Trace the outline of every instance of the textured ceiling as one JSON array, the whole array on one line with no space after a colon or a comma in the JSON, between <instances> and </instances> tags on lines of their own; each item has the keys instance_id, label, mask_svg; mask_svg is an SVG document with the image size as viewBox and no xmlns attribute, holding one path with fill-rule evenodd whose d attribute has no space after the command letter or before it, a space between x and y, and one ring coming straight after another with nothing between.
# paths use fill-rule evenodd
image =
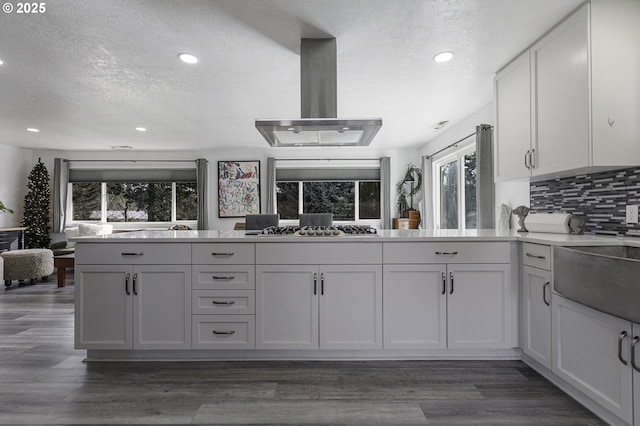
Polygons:
<instances>
[{"instance_id":1,"label":"textured ceiling","mask_svg":"<svg viewBox=\"0 0 640 426\"><path fill-rule=\"evenodd\" d=\"M425 143L438 134L430 128L438 121L447 120L454 124L491 101L493 73L579 4L580 0L249 0L176 1L56 0L47 2L44 14L0 14L0 84L0 144L31 148L82 150L107 150L114 145L129 145L140 150L167 150L267 146L253 125L256 118L300 118L299 42L302 37L336 37L338 53L338 116L343 117L383 117L383 127L371 145L379 148L408 146ZM442 50L456 50L456 58L445 64L434 63L431 56ZM175 58L182 51L195 54L201 61L191 67ZM40 128L40 133L25 132L26 127ZM137 125L148 128L146 133L135 132Z\"/></svg>"}]
</instances>

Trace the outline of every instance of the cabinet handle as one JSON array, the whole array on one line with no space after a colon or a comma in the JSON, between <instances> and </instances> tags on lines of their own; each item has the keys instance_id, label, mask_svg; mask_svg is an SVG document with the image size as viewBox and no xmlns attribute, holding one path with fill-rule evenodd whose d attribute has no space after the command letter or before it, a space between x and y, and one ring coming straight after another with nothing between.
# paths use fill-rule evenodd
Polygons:
<instances>
[{"instance_id":1,"label":"cabinet handle","mask_svg":"<svg viewBox=\"0 0 640 426\"><path fill-rule=\"evenodd\" d=\"M536 167L534 160L535 148L533 150L532 148L529 154L529 160L530 168L533 169Z\"/></svg>"},{"instance_id":2,"label":"cabinet handle","mask_svg":"<svg viewBox=\"0 0 640 426\"><path fill-rule=\"evenodd\" d=\"M435 254L438 255L457 255L458 253L458 251L447 252L445 251L436 251Z\"/></svg>"},{"instance_id":3,"label":"cabinet handle","mask_svg":"<svg viewBox=\"0 0 640 426\"><path fill-rule=\"evenodd\" d=\"M314 273L313 277L314 291L314 295L317 295L317 273Z\"/></svg>"},{"instance_id":4,"label":"cabinet handle","mask_svg":"<svg viewBox=\"0 0 640 426\"><path fill-rule=\"evenodd\" d=\"M139 257L144 255L144 253L128 252L121 252L121 255L124 257Z\"/></svg>"},{"instance_id":5,"label":"cabinet handle","mask_svg":"<svg viewBox=\"0 0 640 426\"><path fill-rule=\"evenodd\" d=\"M446 275L443 271L442 276L442 295L445 295L446 293Z\"/></svg>"},{"instance_id":6,"label":"cabinet handle","mask_svg":"<svg viewBox=\"0 0 640 426\"><path fill-rule=\"evenodd\" d=\"M131 275L130 273L127 273L125 277L125 289L126 295L131 295L129 288L129 282Z\"/></svg>"},{"instance_id":7,"label":"cabinet handle","mask_svg":"<svg viewBox=\"0 0 640 426\"><path fill-rule=\"evenodd\" d=\"M320 274L321 290L321 295L324 295L324 273L322 273Z\"/></svg>"},{"instance_id":8,"label":"cabinet handle","mask_svg":"<svg viewBox=\"0 0 640 426\"><path fill-rule=\"evenodd\" d=\"M137 273L134 273L133 278L133 282L132 280L133 286L133 291L134 295L138 295L136 286L137 278Z\"/></svg>"},{"instance_id":9,"label":"cabinet handle","mask_svg":"<svg viewBox=\"0 0 640 426\"><path fill-rule=\"evenodd\" d=\"M628 362L622 358L622 343L627 337L628 336L626 331L622 331L619 336L618 339L618 357L621 363L628 366Z\"/></svg>"},{"instance_id":10,"label":"cabinet handle","mask_svg":"<svg viewBox=\"0 0 640 426\"><path fill-rule=\"evenodd\" d=\"M235 330L221 331L216 330L212 330L212 333L216 335L231 335L235 334Z\"/></svg>"},{"instance_id":11,"label":"cabinet handle","mask_svg":"<svg viewBox=\"0 0 640 426\"><path fill-rule=\"evenodd\" d=\"M541 255L537 255L530 253L529 253L524 254L528 257L532 258L541 259L546 259L546 257Z\"/></svg>"},{"instance_id":12,"label":"cabinet handle","mask_svg":"<svg viewBox=\"0 0 640 426\"><path fill-rule=\"evenodd\" d=\"M212 304L219 305L234 305L235 303L235 301L218 301L214 300L213 299Z\"/></svg>"},{"instance_id":13,"label":"cabinet handle","mask_svg":"<svg viewBox=\"0 0 640 426\"><path fill-rule=\"evenodd\" d=\"M234 255L236 253L232 252L212 252L211 255L217 257L230 257Z\"/></svg>"},{"instance_id":14,"label":"cabinet handle","mask_svg":"<svg viewBox=\"0 0 640 426\"><path fill-rule=\"evenodd\" d=\"M214 275L213 274L212 279L216 280L220 280L229 281L235 279L235 276L232 275L228 276L220 276Z\"/></svg>"},{"instance_id":15,"label":"cabinet handle","mask_svg":"<svg viewBox=\"0 0 640 426\"><path fill-rule=\"evenodd\" d=\"M550 281L546 281L544 285L543 286L542 290L543 294L543 299L544 303L548 306L550 306L550 303L547 301L546 296L546 288L550 285Z\"/></svg>"},{"instance_id":16,"label":"cabinet handle","mask_svg":"<svg viewBox=\"0 0 640 426\"><path fill-rule=\"evenodd\" d=\"M636 364L635 361L635 348L640 339L638 336L634 336L632 340L631 349L631 364L634 370L635 370L640 373L640 370Z\"/></svg>"},{"instance_id":17,"label":"cabinet handle","mask_svg":"<svg viewBox=\"0 0 640 426\"><path fill-rule=\"evenodd\" d=\"M528 157L529 159L530 150L527 150L524 156L524 164L527 169L528 169L532 168L529 166Z\"/></svg>"},{"instance_id":18,"label":"cabinet handle","mask_svg":"<svg viewBox=\"0 0 640 426\"><path fill-rule=\"evenodd\" d=\"M450 279L451 285L450 294L453 294L454 290L454 276L453 272L450 272Z\"/></svg>"}]
</instances>

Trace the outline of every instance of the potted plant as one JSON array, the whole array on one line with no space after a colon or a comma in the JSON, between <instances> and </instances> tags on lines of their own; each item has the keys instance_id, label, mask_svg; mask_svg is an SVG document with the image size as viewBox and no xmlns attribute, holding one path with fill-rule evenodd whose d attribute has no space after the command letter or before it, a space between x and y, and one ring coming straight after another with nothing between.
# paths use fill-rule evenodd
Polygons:
<instances>
[{"instance_id":1,"label":"potted plant","mask_svg":"<svg viewBox=\"0 0 640 426\"><path fill-rule=\"evenodd\" d=\"M410 163L407 168L402 180L396 185L397 198L397 202L396 206L401 217L408 217L407 211L414 210L413 206L413 196L420 192L422 185L422 169L417 166Z\"/></svg>"}]
</instances>

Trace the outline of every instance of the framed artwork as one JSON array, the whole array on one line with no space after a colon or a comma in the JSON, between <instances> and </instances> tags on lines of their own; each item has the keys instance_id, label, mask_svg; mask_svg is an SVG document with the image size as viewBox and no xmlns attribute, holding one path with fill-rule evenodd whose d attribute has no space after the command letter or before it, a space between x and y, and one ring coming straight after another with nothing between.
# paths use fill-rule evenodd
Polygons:
<instances>
[{"instance_id":1,"label":"framed artwork","mask_svg":"<svg viewBox=\"0 0 640 426\"><path fill-rule=\"evenodd\" d=\"M259 214L261 209L260 192L260 161L218 161L218 197L219 217L243 217L247 214Z\"/></svg>"}]
</instances>

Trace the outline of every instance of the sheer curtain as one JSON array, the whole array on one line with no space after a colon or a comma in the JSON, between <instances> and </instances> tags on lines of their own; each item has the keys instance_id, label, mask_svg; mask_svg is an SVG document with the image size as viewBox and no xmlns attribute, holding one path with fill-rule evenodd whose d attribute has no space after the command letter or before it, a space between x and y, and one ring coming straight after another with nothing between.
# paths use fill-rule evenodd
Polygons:
<instances>
[{"instance_id":1,"label":"sheer curtain","mask_svg":"<svg viewBox=\"0 0 640 426\"><path fill-rule=\"evenodd\" d=\"M380 180L381 202L381 229L391 229L391 209L392 203L390 193L390 157L380 157Z\"/></svg>"},{"instance_id":2,"label":"sheer curtain","mask_svg":"<svg viewBox=\"0 0 640 426\"><path fill-rule=\"evenodd\" d=\"M476 191L477 213L477 229L490 229L495 228L495 191L493 179L493 156L492 139L493 131L490 125L482 124L476 127L476 154L477 158L476 169Z\"/></svg>"},{"instance_id":3,"label":"sheer curtain","mask_svg":"<svg viewBox=\"0 0 640 426\"><path fill-rule=\"evenodd\" d=\"M69 164L68 160L59 158L54 158L54 189L53 212L53 232L58 233L64 232L67 220L66 213L69 178Z\"/></svg>"},{"instance_id":4,"label":"sheer curtain","mask_svg":"<svg viewBox=\"0 0 640 426\"><path fill-rule=\"evenodd\" d=\"M207 230L208 228L208 174L208 161L205 159L196 159L196 177L198 197L197 222L197 230Z\"/></svg>"}]
</instances>

